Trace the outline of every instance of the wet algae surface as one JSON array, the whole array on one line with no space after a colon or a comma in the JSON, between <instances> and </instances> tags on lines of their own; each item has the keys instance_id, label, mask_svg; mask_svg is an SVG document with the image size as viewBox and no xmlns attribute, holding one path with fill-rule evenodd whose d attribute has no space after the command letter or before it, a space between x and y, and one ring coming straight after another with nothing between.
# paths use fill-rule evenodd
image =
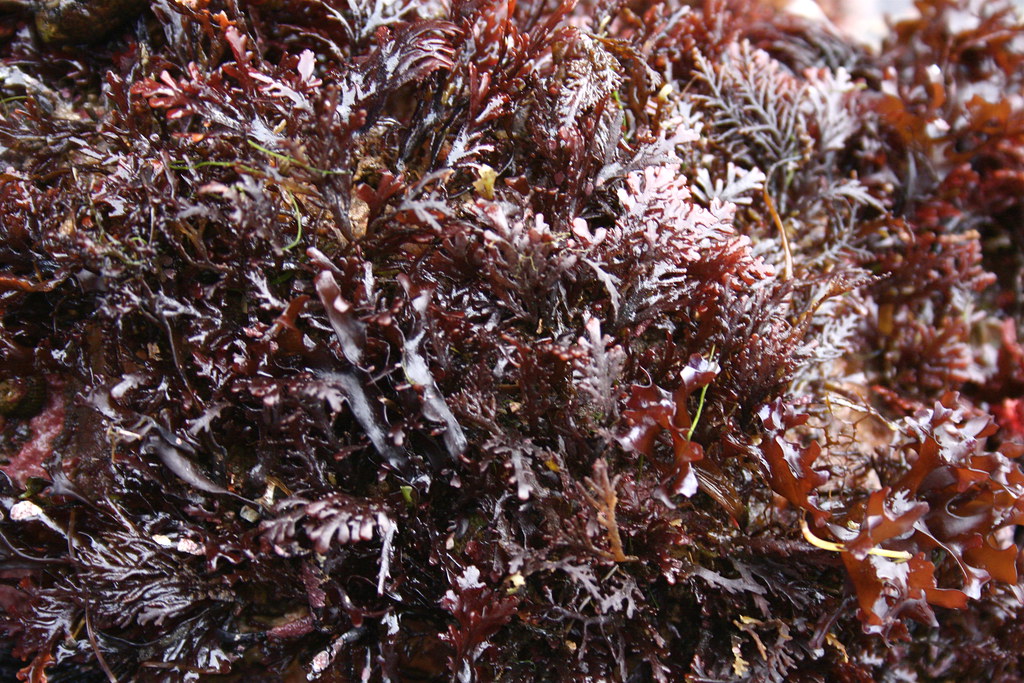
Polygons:
<instances>
[{"instance_id":1,"label":"wet algae surface","mask_svg":"<svg viewBox=\"0 0 1024 683\"><path fill-rule=\"evenodd\" d=\"M1019 680L1024 647L1017 525L1024 520L1024 160L1024 28L1010 3L922 0L875 51L829 24L751 1L194 0L123 3L6 4L0 17L0 611L2 676L25 681L796 681Z\"/></svg>"}]
</instances>

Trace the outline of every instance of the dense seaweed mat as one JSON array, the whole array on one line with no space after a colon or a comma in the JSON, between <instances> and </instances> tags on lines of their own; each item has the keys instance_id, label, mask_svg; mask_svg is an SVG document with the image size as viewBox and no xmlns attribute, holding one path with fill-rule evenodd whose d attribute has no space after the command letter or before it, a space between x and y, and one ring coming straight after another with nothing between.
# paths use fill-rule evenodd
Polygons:
<instances>
[{"instance_id":1,"label":"dense seaweed mat","mask_svg":"<svg viewBox=\"0 0 1024 683\"><path fill-rule=\"evenodd\" d=\"M1024 665L1024 630L1015 525L1024 523L1024 347L1024 29L1007 3L924 0L876 54L827 26L742 1L677 2L155 1L93 45L45 43L26 15L0 22L0 378L1 448L0 594L7 674L23 680L509 680L1017 680Z\"/></svg>"}]
</instances>

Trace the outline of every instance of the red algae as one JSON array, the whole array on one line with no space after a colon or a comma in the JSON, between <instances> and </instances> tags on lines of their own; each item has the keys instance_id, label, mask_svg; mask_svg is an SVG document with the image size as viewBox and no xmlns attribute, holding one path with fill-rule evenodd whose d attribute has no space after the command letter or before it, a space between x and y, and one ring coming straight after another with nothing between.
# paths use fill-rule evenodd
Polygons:
<instances>
[{"instance_id":1,"label":"red algae","mask_svg":"<svg viewBox=\"0 0 1024 683\"><path fill-rule=\"evenodd\" d=\"M0 373L53 379L45 406L16 378L0 397L10 461L0 469L0 672L23 680L762 681L1015 680L1024 666L1020 527L1024 525L1024 239L1024 24L1007 1L925 0L872 51L829 25L752 0L672 1L153 0L135 21L113 25L102 0L79 0L81 24L62 43L27 12L0 20Z\"/></svg>"},{"instance_id":2,"label":"red algae","mask_svg":"<svg viewBox=\"0 0 1024 683\"><path fill-rule=\"evenodd\" d=\"M19 488L25 488L29 478L37 478L49 481L50 477L43 465L52 459L54 446L65 427L66 414L65 401L62 391L62 384L58 381L49 381L46 402L38 414L28 420L29 437L20 447L17 452L8 458L8 463L0 466L0 470L9 476Z\"/></svg>"}]
</instances>

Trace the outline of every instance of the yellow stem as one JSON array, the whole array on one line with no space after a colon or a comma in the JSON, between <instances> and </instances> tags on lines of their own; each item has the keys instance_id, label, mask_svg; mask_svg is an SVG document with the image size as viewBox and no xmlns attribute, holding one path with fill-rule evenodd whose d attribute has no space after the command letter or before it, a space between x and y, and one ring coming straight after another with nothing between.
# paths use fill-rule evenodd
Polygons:
<instances>
[{"instance_id":1,"label":"yellow stem","mask_svg":"<svg viewBox=\"0 0 1024 683\"><path fill-rule=\"evenodd\" d=\"M787 233L768 191L767 180L763 190L763 196L771 217L779 233L783 249L784 263L783 281L788 281L792 279L793 275L793 259Z\"/></svg>"},{"instance_id":2,"label":"yellow stem","mask_svg":"<svg viewBox=\"0 0 1024 683\"><path fill-rule=\"evenodd\" d=\"M821 549L833 552L847 552L846 548L844 544L827 541L816 536L812 533L807 523L805 518L801 517L800 522L803 535L806 540L811 544ZM908 551L895 551L876 547L868 550L868 554L870 554L900 561L907 561L913 557Z\"/></svg>"}]
</instances>

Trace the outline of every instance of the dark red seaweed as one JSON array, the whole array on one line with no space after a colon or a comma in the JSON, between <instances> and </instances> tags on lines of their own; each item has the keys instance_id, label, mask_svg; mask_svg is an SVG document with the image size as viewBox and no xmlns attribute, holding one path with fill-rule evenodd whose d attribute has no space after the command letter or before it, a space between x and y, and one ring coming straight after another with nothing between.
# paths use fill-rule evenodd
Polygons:
<instances>
[{"instance_id":1,"label":"dark red seaweed","mask_svg":"<svg viewBox=\"0 0 1024 683\"><path fill-rule=\"evenodd\" d=\"M1024 25L1008 1L923 0L876 51L820 22L753 1L455 0L153 0L137 18L112 24L101 0L77 0L75 35L41 35L30 9L0 17L0 502L0 671L24 681L545 681L777 681L1018 680L1024 667L1024 592L1017 528L1024 518L1024 172Z\"/></svg>"}]
</instances>

